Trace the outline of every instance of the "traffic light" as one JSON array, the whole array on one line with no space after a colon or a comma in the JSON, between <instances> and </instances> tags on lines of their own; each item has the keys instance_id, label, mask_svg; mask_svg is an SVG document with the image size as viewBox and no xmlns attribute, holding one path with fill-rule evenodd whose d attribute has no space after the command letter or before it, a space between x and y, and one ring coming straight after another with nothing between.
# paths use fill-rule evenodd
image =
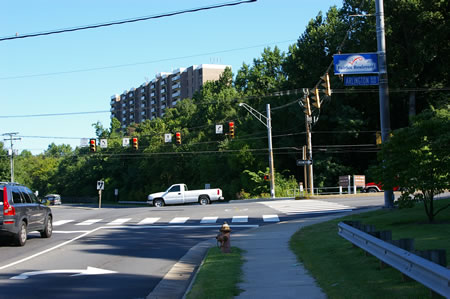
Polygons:
<instances>
[{"instance_id":1,"label":"traffic light","mask_svg":"<svg viewBox=\"0 0 450 299\"><path fill-rule=\"evenodd\" d=\"M320 101L319 90L316 86L312 92L313 95L312 96L313 104L316 108L320 109Z\"/></svg>"},{"instance_id":2,"label":"traffic light","mask_svg":"<svg viewBox=\"0 0 450 299\"><path fill-rule=\"evenodd\" d=\"M322 84L323 87L325 87L325 93L327 96L331 96L332 91L331 90L330 83L330 79L328 73L325 74L325 75L320 78L324 81Z\"/></svg>"},{"instance_id":3,"label":"traffic light","mask_svg":"<svg viewBox=\"0 0 450 299\"><path fill-rule=\"evenodd\" d=\"M305 111L304 109L304 111L306 115L311 116L311 113L310 100L308 95L306 95L303 100L304 104Z\"/></svg>"},{"instance_id":4,"label":"traffic light","mask_svg":"<svg viewBox=\"0 0 450 299\"><path fill-rule=\"evenodd\" d=\"M264 180L267 181L269 181L269 177L270 178L268 174L265 174L264 176Z\"/></svg>"},{"instance_id":5,"label":"traffic light","mask_svg":"<svg viewBox=\"0 0 450 299\"><path fill-rule=\"evenodd\" d=\"M180 132L176 132L175 136L176 138L176 144L181 145L181 134Z\"/></svg>"},{"instance_id":6,"label":"traffic light","mask_svg":"<svg viewBox=\"0 0 450 299\"><path fill-rule=\"evenodd\" d=\"M235 136L234 126L234 122L230 121L232 122L229 122L229 134L231 138L234 138Z\"/></svg>"},{"instance_id":7,"label":"traffic light","mask_svg":"<svg viewBox=\"0 0 450 299\"><path fill-rule=\"evenodd\" d=\"M376 133L376 145L379 146L382 144L382 138L381 133L382 132L378 131Z\"/></svg>"},{"instance_id":8,"label":"traffic light","mask_svg":"<svg viewBox=\"0 0 450 299\"><path fill-rule=\"evenodd\" d=\"M90 139L90 143L89 141L90 147L90 152L96 152L96 139Z\"/></svg>"},{"instance_id":9,"label":"traffic light","mask_svg":"<svg viewBox=\"0 0 450 299\"><path fill-rule=\"evenodd\" d=\"M132 140L132 146L134 150L138 150L138 139L137 137L133 137Z\"/></svg>"}]
</instances>

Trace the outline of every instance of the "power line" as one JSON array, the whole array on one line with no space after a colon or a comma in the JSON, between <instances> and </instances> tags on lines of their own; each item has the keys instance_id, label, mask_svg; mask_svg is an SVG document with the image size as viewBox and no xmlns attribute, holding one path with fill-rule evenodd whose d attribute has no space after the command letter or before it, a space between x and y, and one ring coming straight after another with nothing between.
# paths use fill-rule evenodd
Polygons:
<instances>
[{"instance_id":1,"label":"power line","mask_svg":"<svg viewBox=\"0 0 450 299\"><path fill-rule=\"evenodd\" d=\"M0 115L0 119L3 118L19 118L42 117L63 116L76 115L91 114L110 113L110 110L100 110L98 111L74 112L51 113L47 114L19 115ZM279 91L275 92L264 95L258 96L254 96L238 98L230 100L235 102L254 99L259 98L276 97L283 96L294 95L298 94L301 89L291 89L293 90ZM443 92L450 91L450 87L444 87L440 88L394 88L390 89L390 92L409 92L413 91L420 92ZM366 93L377 93L379 89L333 89L333 93L351 94ZM282 109L299 102L296 100L291 102L277 107L271 108L271 111L274 111ZM199 103L195 103L195 105L208 105L218 103L218 101L210 101L212 102Z\"/></svg>"},{"instance_id":2,"label":"power line","mask_svg":"<svg viewBox=\"0 0 450 299\"><path fill-rule=\"evenodd\" d=\"M209 10L218 8L234 6L247 3L255 2L258 0L244 0L240 1L236 1L201 7L176 11L155 15L140 17L129 19L114 21L112 22L95 24L82 26L60 29L20 35L17 34L13 36L5 37L0 38L0 42L2 41L28 38L56 34L92 29L111 26L143 21L173 16L182 14L198 12L199 11Z\"/></svg>"},{"instance_id":3,"label":"power line","mask_svg":"<svg viewBox=\"0 0 450 299\"><path fill-rule=\"evenodd\" d=\"M222 50L205 53L182 56L170 58L165 58L157 60L132 63L92 68L73 70L56 72L25 75L14 76L6 77L0 77L0 80L4 80L17 79L37 77L59 75L77 73L93 71L101 70L118 68L149 64L183 59L210 55L244 50L277 44L295 41L296 40L283 40L285 41L280 41L263 44L255 45L244 47Z\"/></svg>"}]
</instances>

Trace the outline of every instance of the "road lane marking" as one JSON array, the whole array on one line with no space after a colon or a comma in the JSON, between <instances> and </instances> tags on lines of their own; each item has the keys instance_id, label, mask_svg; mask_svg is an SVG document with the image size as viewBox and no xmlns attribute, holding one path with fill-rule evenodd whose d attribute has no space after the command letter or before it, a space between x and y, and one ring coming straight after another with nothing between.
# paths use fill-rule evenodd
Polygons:
<instances>
[{"instance_id":1,"label":"road lane marking","mask_svg":"<svg viewBox=\"0 0 450 299\"><path fill-rule=\"evenodd\" d=\"M107 225L120 225L132 219L133 218L119 218L106 224Z\"/></svg>"},{"instance_id":2,"label":"road lane marking","mask_svg":"<svg viewBox=\"0 0 450 299\"><path fill-rule=\"evenodd\" d=\"M71 243L72 242L84 237L102 228L103 227L99 227L92 230L82 234L74 238L59 244L55 246L42 251L27 257L11 263L0 267L0 270L2 270L21 263L47 253L61 247Z\"/></svg>"},{"instance_id":3,"label":"road lane marking","mask_svg":"<svg viewBox=\"0 0 450 299\"><path fill-rule=\"evenodd\" d=\"M190 218L188 217L176 217L174 218L168 223L173 224L179 224L184 223Z\"/></svg>"},{"instance_id":4,"label":"road lane marking","mask_svg":"<svg viewBox=\"0 0 450 299\"><path fill-rule=\"evenodd\" d=\"M216 222L218 218L219 217L203 217L200 223L202 224L205 223L216 223Z\"/></svg>"},{"instance_id":5,"label":"road lane marking","mask_svg":"<svg viewBox=\"0 0 450 299\"><path fill-rule=\"evenodd\" d=\"M151 224L155 223L156 222L161 218L158 217L148 217L150 218L146 218L142 220L138 223L138 225Z\"/></svg>"},{"instance_id":6,"label":"road lane marking","mask_svg":"<svg viewBox=\"0 0 450 299\"><path fill-rule=\"evenodd\" d=\"M78 225L84 226L91 225L102 220L103 219L91 219L75 224Z\"/></svg>"},{"instance_id":7,"label":"road lane marking","mask_svg":"<svg viewBox=\"0 0 450 299\"><path fill-rule=\"evenodd\" d=\"M244 223L248 222L248 216L233 216L232 221L232 223Z\"/></svg>"},{"instance_id":8,"label":"road lane marking","mask_svg":"<svg viewBox=\"0 0 450 299\"><path fill-rule=\"evenodd\" d=\"M263 221L266 222L278 222L280 221L278 215L263 215Z\"/></svg>"},{"instance_id":9,"label":"road lane marking","mask_svg":"<svg viewBox=\"0 0 450 299\"><path fill-rule=\"evenodd\" d=\"M94 275L99 275L117 273L117 271L107 270L88 266L85 270L81 269L69 269L53 270L33 271L29 272L25 272L19 275L11 277L10 279L17 280L22 280L27 279L31 276L50 274L72 274L71 276Z\"/></svg>"},{"instance_id":10,"label":"road lane marking","mask_svg":"<svg viewBox=\"0 0 450 299\"><path fill-rule=\"evenodd\" d=\"M75 221L73 220L58 220L60 221L55 221L53 222L53 226L58 226L68 223Z\"/></svg>"},{"instance_id":11,"label":"road lane marking","mask_svg":"<svg viewBox=\"0 0 450 299\"><path fill-rule=\"evenodd\" d=\"M69 240L47 249L32 255L0 267L0 271L24 262L28 261L34 258L48 253L54 250L69 244L84 237L101 229L123 229L121 228L130 229L140 229L144 228L155 229L165 229L188 228L199 228L203 229L208 228L220 228L222 225L149 225L145 226L101 226L86 232ZM259 227L259 225L230 225L231 228L255 228ZM53 231L60 233L73 233L71 232Z\"/></svg>"}]
</instances>

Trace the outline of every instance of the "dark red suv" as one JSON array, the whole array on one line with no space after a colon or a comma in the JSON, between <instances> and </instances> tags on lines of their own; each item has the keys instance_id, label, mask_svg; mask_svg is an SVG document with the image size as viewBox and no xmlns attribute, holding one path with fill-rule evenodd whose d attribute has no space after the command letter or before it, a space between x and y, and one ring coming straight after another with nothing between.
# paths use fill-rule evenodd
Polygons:
<instances>
[{"instance_id":1,"label":"dark red suv","mask_svg":"<svg viewBox=\"0 0 450 299\"><path fill-rule=\"evenodd\" d=\"M50 208L41 203L30 189L22 185L14 183L6 183L0 182L0 238L6 235L12 235L17 245L22 246L26 243L28 231L39 231L42 238L49 238L52 234L53 227L52 224L52 213Z\"/></svg>"}]
</instances>

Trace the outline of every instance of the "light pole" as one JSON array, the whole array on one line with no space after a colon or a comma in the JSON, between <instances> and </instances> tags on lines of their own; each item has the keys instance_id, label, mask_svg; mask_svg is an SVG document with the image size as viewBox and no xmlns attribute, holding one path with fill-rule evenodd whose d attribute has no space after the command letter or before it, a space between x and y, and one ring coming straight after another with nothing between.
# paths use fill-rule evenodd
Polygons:
<instances>
[{"instance_id":1,"label":"light pole","mask_svg":"<svg viewBox=\"0 0 450 299\"><path fill-rule=\"evenodd\" d=\"M262 114L250 106L244 103L239 103L239 107L243 107L259 120L262 124L266 126L268 130L268 137L269 155L269 159L270 181L270 190L271 198L275 198L275 180L274 176L275 176L273 159L272 136L271 118L270 109L270 104L266 105L267 116L262 115ZM264 123L263 118L265 121Z\"/></svg>"}]
</instances>

